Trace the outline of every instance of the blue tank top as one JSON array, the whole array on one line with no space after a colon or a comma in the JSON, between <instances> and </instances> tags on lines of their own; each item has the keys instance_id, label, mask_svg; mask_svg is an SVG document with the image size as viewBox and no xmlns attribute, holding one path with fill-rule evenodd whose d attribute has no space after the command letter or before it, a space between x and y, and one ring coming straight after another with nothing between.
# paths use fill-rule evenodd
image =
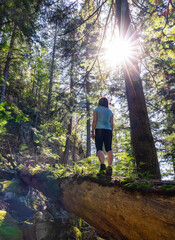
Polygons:
<instances>
[{"instance_id":1,"label":"blue tank top","mask_svg":"<svg viewBox=\"0 0 175 240\"><path fill-rule=\"evenodd\" d=\"M100 106L96 108L95 107L94 112L98 113L97 114L97 121L95 129L107 129L112 130L110 122L111 118L113 115L112 111L108 108L106 107Z\"/></svg>"}]
</instances>

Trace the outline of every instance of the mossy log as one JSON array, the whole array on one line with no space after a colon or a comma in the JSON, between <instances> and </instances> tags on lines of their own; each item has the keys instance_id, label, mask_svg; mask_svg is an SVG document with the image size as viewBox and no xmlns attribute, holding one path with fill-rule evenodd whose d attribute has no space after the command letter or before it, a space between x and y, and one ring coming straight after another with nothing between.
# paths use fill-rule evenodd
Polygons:
<instances>
[{"instance_id":1,"label":"mossy log","mask_svg":"<svg viewBox=\"0 0 175 240\"><path fill-rule=\"evenodd\" d=\"M106 239L129 240L167 240L174 239L175 225L175 184L172 182L167 183L162 181L157 182L143 181L126 181L114 180L110 181L103 179L97 179L93 177L77 176L58 179L55 186L59 186L55 194L59 193L58 198L59 202L63 205L65 209L84 219L88 223L93 226L98 234ZM40 178L37 175L31 176L21 173L20 176L25 182L51 196L54 190L47 189L47 179L41 182Z\"/></svg>"}]
</instances>

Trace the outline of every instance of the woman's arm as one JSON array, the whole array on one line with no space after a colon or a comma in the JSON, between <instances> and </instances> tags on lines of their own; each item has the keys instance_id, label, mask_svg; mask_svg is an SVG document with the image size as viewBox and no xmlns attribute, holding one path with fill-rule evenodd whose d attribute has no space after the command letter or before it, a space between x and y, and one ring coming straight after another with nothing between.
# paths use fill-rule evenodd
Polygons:
<instances>
[{"instance_id":1,"label":"woman's arm","mask_svg":"<svg viewBox=\"0 0 175 240\"><path fill-rule=\"evenodd\" d=\"M110 120L110 124L113 131L114 124L113 123L113 115Z\"/></svg>"},{"instance_id":2,"label":"woman's arm","mask_svg":"<svg viewBox=\"0 0 175 240\"><path fill-rule=\"evenodd\" d=\"M97 113L95 112L94 111L93 116L92 129L93 132L95 129L95 128L97 121Z\"/></svg>"},{"instance_id":3,"label":"woman's arm","mask_svg":"<svg viewBox=\"0 0 175 240\"><path fill-rule=\"evenodd\" d=\"M91 135L94 140L95 136L94 132L97 121L97 114L95 111L93 114L92 130L91 133L92 131L92 135Z\"/></svg>"}]
</instances>

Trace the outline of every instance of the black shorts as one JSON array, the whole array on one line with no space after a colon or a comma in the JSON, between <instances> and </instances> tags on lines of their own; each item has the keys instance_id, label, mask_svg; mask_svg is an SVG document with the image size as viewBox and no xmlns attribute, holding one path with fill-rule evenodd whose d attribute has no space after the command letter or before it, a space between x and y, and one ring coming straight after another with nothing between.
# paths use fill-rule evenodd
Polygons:
<instances>
[{"instance_id":1,"label":"black shorts","mask_svg":"<svg viewBox=\"0 0 175 240\"><path fill-rule=\"evenodd\" d=\"M102 150L103 146L103 142L105 147L106 152L110 151L111 150L113 149L111 148L112 142L112 130L104 129L95 129L95 141L97 152L100 150Z\"/></svg>"}]
</instances>

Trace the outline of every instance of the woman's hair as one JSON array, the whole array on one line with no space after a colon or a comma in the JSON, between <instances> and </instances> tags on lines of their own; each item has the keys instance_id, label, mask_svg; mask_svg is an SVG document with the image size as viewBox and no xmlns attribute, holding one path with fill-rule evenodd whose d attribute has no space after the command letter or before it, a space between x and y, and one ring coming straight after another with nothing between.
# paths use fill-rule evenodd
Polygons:
<instances>
[{"instance_id":1,"label":"woman's hair","mask_svg":"<svg viewBox=\"0 0 175 240\"><path fill-rule=\"evenodd\" d=\"M109 106L109 100L105 97L101 97L99 100L98 106L103 106L108 108Z\"/></svg>"}]
</instances>

